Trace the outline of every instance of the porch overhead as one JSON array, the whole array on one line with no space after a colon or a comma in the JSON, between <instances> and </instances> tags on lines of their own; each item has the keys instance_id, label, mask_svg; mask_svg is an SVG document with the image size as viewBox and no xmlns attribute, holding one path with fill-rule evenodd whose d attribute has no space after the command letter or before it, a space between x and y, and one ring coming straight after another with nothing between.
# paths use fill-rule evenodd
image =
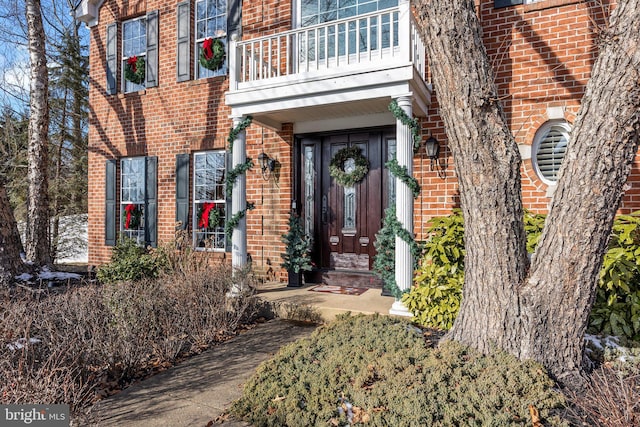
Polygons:
<instances>
[{"instance_id":1,"label":"porch overhead","mask_svg":"<svg viewBox=\"0 0 640 427\"><path fill-rule=\"evenodd\" d=\"M425 78L425 49L407 1L401 0L398 6L364 15L329 22L244 41L231 41L229 47L229 69L230 87L226 95L226 104L231 107L233 116L253 116L254 120L274 129L280 129L283 123L296 123L305 128L304 123L346 122L385 124L379 120L395 120L387 108L391 99L409 93L413 94L413 112L419 116L425 116L430 102L431 88Z\"/></svg>"}]
</instances>

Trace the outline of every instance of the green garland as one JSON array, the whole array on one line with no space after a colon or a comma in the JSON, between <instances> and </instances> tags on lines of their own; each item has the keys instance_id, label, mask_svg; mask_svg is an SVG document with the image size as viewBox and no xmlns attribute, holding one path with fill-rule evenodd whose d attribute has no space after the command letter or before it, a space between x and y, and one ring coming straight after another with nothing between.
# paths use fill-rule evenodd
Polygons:
<instances>
[{"instance_id":1,"label":"green garland","mask_svg":"<svg viewBox=\"0 0 640 427\"><path fill-rule=\"evenodd\" d=\"M233 151L233 145L239 133L249 127L253 120L252 116L247 116L235 127L231 130L227 139L229 146L229 152Z\"/></svg>"},{"instance_id":2,"label":"green garland","mask_svg":"<svg viewBox=\"0 0 640 427\"><path fill-rule=\"evenodd\" d=\"M244 163L239 164L233 169L228 172L225 179L225 193L227 198L230 198L232 196L233 186L238 176L244 173L250 169L254 166L252 159L247 157Z\"/></svg>"},{"instance_id":3,"label":"green garland","mask_svg":"<svg viewBox=\"0 0 640 427\"><path fill-rule=\"evenodd\" d=\"M221 39L215 38L217 39L208 38L203 42L203 46L200 48L199 61L200 65L205 68L209 70L215 71L220 69L224 63L226 58L225 47ZM205 52L206 44L209 44L209 48L211 51L212 56L207 59Z\"/></svg>"},{"instance_id":4,"label":"green garland","mask_svg":"<svg viewBox=\"0 0 640 427\"><path fill-rule=\"evenodd\" d=\"M239 176L253 167L253 163L251 158L247 158L244 163L236 165L236 167L230 171L228 173L225 179L225 193L227 198L231 198L234 184ZM254 204L247 201L246 205L246 209L236 212L225 222L225 234L228 241L230 241L233 231L238 225L241 219L245 217L247 211L255 208ZM233 145L238 135L244 130L249 127L252 121L252 116L246 116L240 123L230 130L227 140L229 147L228 152L232 153Z\"/></svg>"},{"instance_id":5,"label":"green garland","mask_svg":"<svg viewBox=\"0 0 640 427\"><path fill-rule=\"evenodd\" d=\"M420 186L417 180L413 177L408 175L408 171L406 166L400 165L394 157L393 159L389 160L385 165L390 171L394 176L398 178L409 187L413 195L414 199L417 198L420 192Z\"/></svg>"},{"instance_id":6,"label":"green garland","mask_svg":"<svg viewBox=\"0 0 640 427\"><path fill-rule=\"evenodd\" d=\"M236 212L225 224L225 234L228 241L230 241L234 229L238 226L241 219L245 217L247 211L252 210L256 207L252 202L247 202L247 206L244 210Z\"/></svg>"},{"instance_id":7,"label":"green garland","mask_svg":"<svg viewBox=\"0 0 640 427\"><path fill-rule=\"evenodd\" d=\"M413 150L414 154L417 154L421 144L420 126L417 120L413 118L411 118L400 108L395 100L392 100L388 107L396 119L400 120L403 124L409 127L411 131L413 140Z\"/></svg>"},{"instance_id":8,"label":"green garland","mask_svg":"<svg viewBox=\"0 0 640 427\"><path fill-rule=\"evenodd\" d=\"M124 73L125 79L135 84L139 85L145 83L145 61L143 57L134 57L129 58L125 64L124 69ZM135 63L135 72L132 68Z\"/></svg>"},{"instance_id":9,"label":"green garland","mask_svg":"<svg viewBox=\"0 0 640 427\"><path fill-rule=\"evenodd\" d=\"M340 185L344 187L351 187L363 180L369 170L369 163L365 157L363 156L360 148L356 146L340 149L332 159L329 166L330 176ZM353 159L355 163L355 167L353 171L349 173L344 171L344 164L348 159Z\"/></svg>"},{"instance_id":10,"label":"green garland","mask_svg":"<svg viewBox=\"0 0 640 427\"><path fill-rule=\"evenodd\" d=\"M407 231L396 217L392 217L385 226L395 235L408 244L413 258L413 269L415 270L418 266L420 257L422 256L423 247L414 239L412 234ZM396 299L400 299L400 298L404 292L408 292L411 289L407 289L403 292L399 288L394 278L389 290Z\"/></svg>"}]
</instances>

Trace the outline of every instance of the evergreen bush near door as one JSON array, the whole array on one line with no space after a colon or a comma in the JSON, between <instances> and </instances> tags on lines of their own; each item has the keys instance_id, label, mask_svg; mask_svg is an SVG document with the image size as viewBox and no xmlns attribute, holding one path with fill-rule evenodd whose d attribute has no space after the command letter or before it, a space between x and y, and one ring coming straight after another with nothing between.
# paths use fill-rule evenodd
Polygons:
<instances>
[{"instance_id":1,"label":"evergreen bush near door","mask_svg":"<svg viewBox=\"0 0 640 427\"><path fill-rule=\"evenodd\" d=\"M310 250L310 242L305 233L301 219L293 210L290 213L288 221L288 229L287 233L282 235L282 239L285 244L285 252L281 254L284 263L280 265L289 272L289 276L294 282L289 281L289 286L300 286L302 282L300 277L303 271L309 271L312 267L309 254ZM292 273L298 276L291 276Z\"/></svg>"}]
</instances>

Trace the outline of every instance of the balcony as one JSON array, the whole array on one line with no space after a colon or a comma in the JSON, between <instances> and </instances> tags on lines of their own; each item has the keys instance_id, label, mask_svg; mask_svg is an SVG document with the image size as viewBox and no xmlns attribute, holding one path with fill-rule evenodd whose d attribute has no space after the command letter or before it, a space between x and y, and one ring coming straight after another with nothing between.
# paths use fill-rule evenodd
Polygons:
<instances>
[{"instance_id":1,"label":"balcony","mask_svg":"<svg viewBox=\"0 0 640 427\"><path fill-rule=\"evenodd\" d=\"M399 6L368 14L297 29L249 40L231 41L229 47L229 64L230 88L226 95L226 104L232 106L232 115L252 115L254 120L274 129L280 129L283 123L294 123L296 132L321 130L322 124L335 127L337 122L354 123L390 124L393 118L387 111L391 98L412 92L414 101L414 115L425 115L430 99L430 86L426 80L425 48L407 0L400 0Z\"/></svg>"}]
</instances>

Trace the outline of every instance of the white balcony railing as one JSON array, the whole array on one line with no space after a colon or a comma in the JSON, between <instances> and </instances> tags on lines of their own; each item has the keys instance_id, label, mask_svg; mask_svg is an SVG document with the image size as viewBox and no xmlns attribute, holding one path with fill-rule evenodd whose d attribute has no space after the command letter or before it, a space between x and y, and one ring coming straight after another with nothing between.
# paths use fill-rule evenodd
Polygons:
<instances>
[{"instance_id":1,"label":"white balcony railing","mask_svg":"<svg viewBox=\"0 0 640 427\"><path fill-rule=\"evenodd\" d=\"M412 63L424 81L425 75L425 48L416 23L410 11L409 2L401 1L399 6L368 14L297 29L244 41L231 42L229 47L230 53L230 65L231 91L262 84L268 84L275 79L285 79L289 76L303 76L316 72L324 73L339 72L370 67L379 68L387 64Z\"/></svg>"}]
</instances>

